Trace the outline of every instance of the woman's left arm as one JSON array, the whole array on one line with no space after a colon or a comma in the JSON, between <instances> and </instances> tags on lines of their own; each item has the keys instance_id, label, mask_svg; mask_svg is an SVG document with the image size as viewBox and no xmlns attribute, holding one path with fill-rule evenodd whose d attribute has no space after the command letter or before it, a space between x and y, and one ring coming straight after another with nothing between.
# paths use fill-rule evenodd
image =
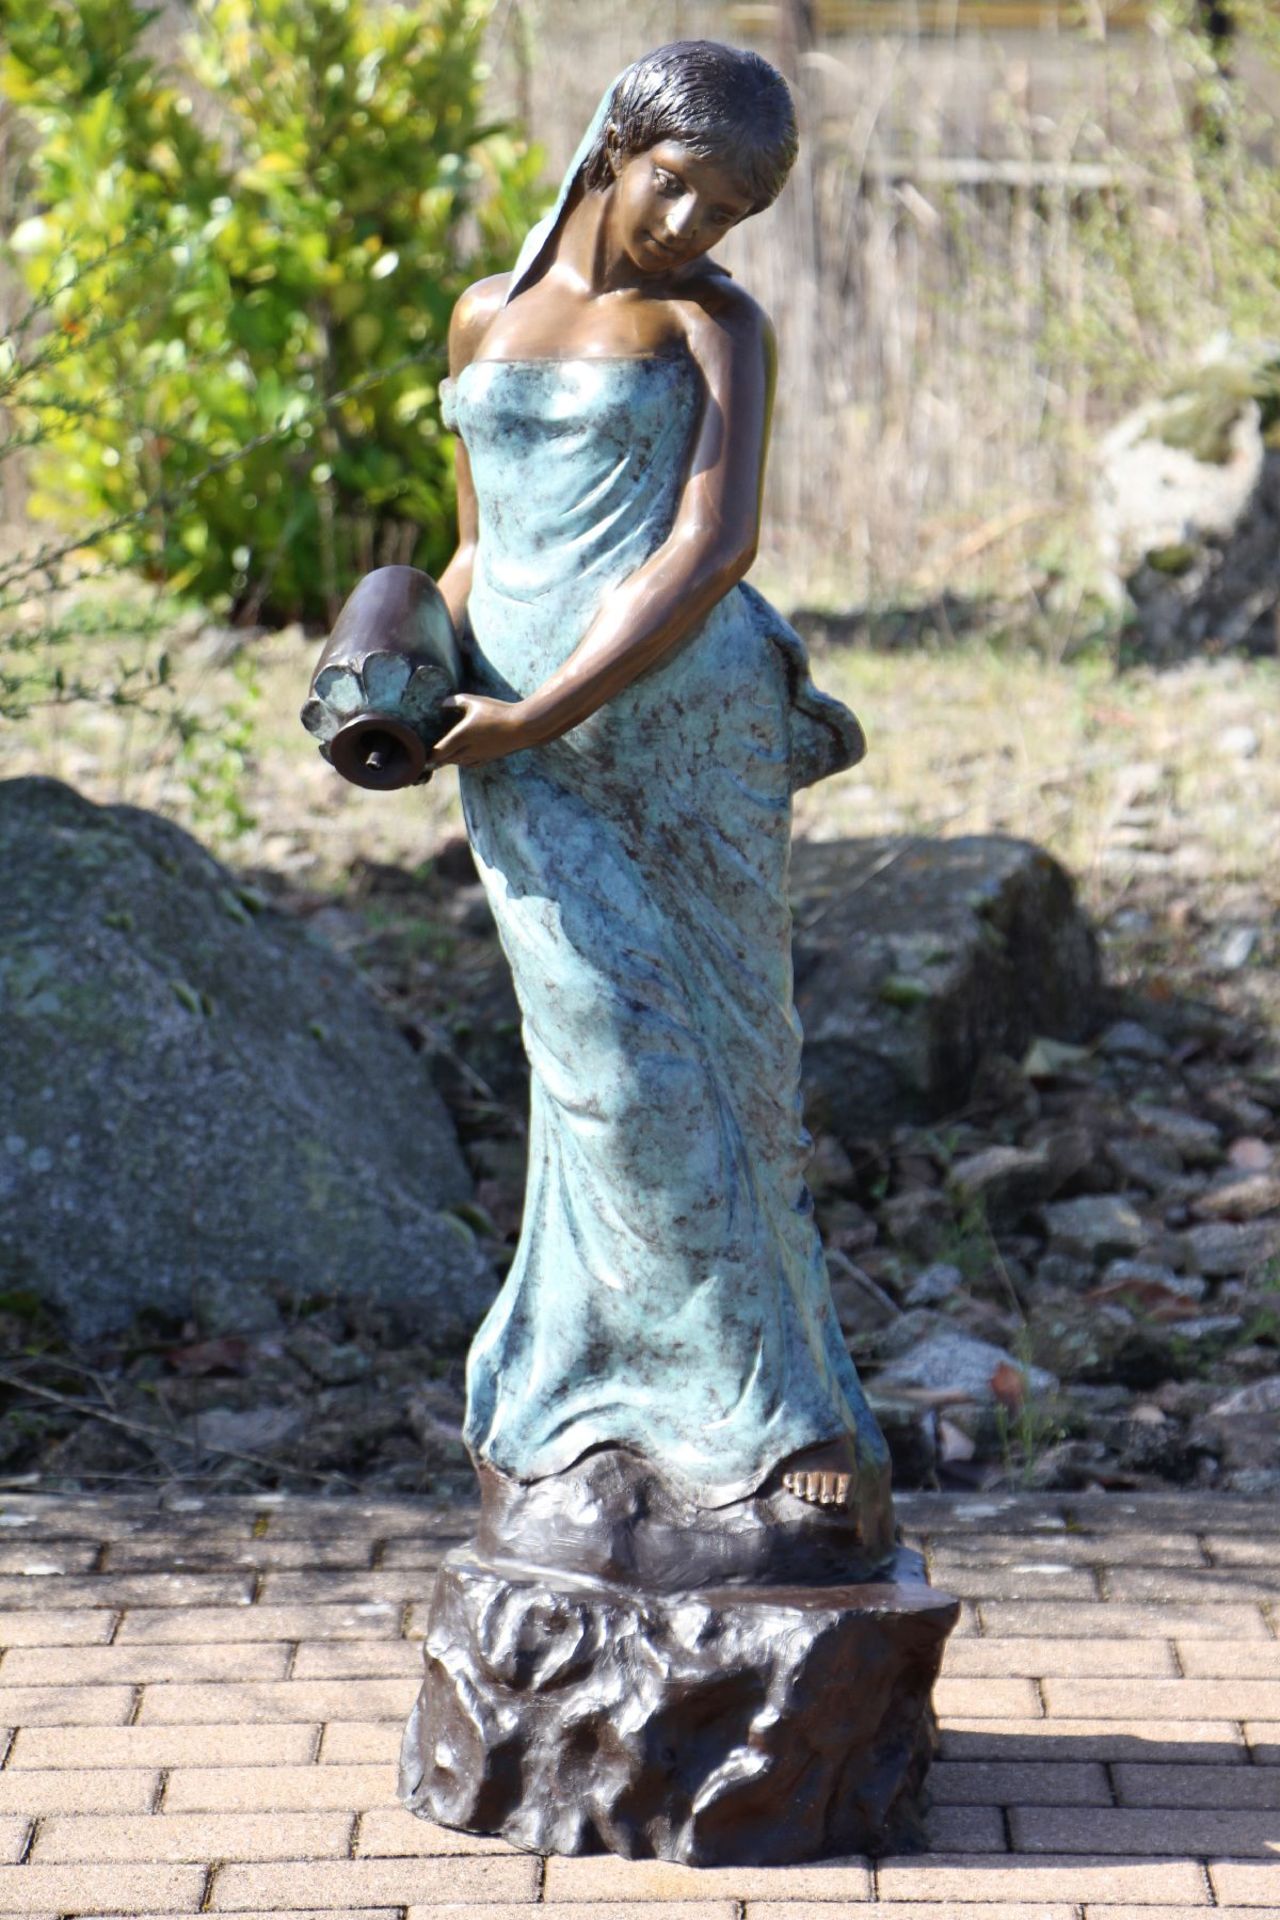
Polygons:
<instances>
[{"instance_id":1,"label":"woman's left arm","mask_svg":"<svg viewBox=\"0 0 1280 1920\"><path fill-rule=\"evenodd\" d=\"M549 742L574 727L674 650L747 571L755 558L776 361L773 331L764 313L728 280L711 284L705 304L695 305L686 338L706 386L703 410L677 515L669 536L646 562L609 594L577 648L537 690L523 701L505 703L465 694L455 700L465 715L436 748L434 764L478 765L519 749Z\"/></svg>"}]
</instances>

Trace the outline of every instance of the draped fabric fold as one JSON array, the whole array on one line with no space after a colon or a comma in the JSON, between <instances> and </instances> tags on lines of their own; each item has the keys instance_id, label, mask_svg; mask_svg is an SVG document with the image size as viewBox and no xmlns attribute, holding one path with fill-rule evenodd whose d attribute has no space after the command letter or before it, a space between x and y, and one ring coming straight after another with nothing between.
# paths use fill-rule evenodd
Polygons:
<instances>
[{"instance_id":1,"label":"draped fabric fold","mask_svg":"<svg viewBox=\"0 0 1280 1920\"><path fill-rule=\"evenodd\" d=\"M560 740L461 773L472 845L515 979L532 1073L528 1187L521 1239L503 1290L476 1338L468 1365L467 1440L478 1458L523 1481L561 1471L597 1444L635 1448L702 1506L724 1505L756 1490L787 1455L852 1430L867 1461L885 1454L840 1335L807 1189L786 891L791 789L857 760L863 739L851 713L813 688L801 640L756 592L733 588L679 649ZM479 537L468 611L471 685L507 698L529 694L575 649L604 597L665 541L675 517L702 401L701 375L685 353L650 358L471 362L445 396L468 450L479 510Z\"/></svg>"}]
</instances>

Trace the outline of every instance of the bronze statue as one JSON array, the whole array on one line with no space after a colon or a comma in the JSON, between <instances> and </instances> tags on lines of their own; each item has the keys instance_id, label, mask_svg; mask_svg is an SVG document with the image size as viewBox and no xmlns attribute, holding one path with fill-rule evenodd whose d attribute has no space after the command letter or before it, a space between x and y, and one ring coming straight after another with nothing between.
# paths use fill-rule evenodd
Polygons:
<instances>
[{"instance_id":1,"label":"bronze statue","mask_svg":"<svg viewBox=\"0 0 1280 1920\"><path fill-rule=\"evenodd\" d=\"M438 583L461 641L463 684L429 764L459 766L469 835L520 996L532 1084L528 1186L520 1248L469 1356L466 1437L482 1478L482 1529L441 1571L427 1636L427 1680L405 1738L401 1786L407 1804L430 1818L559 1851L609 1849L695 1861L798 1859L903 1840L929 1749L929 1689L955 1608L895 1546L886 1449L843 1344L807 1188L786 884L793 789L855 763L864 743L853 714L814 689L800 638L743 579L755 555L774 372L773 330L759 307L709 256L727 230L773 202L796 156L796 126L786 83L760 57L708 42L678 42L635 62L606 93L548 216L530 235L513 270L465 294L451 324L446 418L458 431L459 548Z\"/></svg>"}]
</instances>

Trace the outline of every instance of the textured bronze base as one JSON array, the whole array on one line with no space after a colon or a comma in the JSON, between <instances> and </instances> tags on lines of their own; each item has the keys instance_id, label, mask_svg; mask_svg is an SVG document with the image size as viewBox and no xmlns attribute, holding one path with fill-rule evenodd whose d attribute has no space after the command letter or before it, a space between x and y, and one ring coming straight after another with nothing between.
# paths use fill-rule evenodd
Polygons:
<instances>
[{"instance_id":1,"label":"textured bronze base","mask_svg":"<svg viewBox=\"0 0 1280 1920\"><path fill-rule=\"evenodd\" d=\"M835 1586L734 1586L682 1592L645 1592L604 1580L487 1561L472 1546L453 1553L441 1569L427 1627L425 1680L403 1739L400 1796L413 1812L444 1825L498 1836L523 1849L569 1854L606 1852L699 1865L781 1864L919 1845L919 1794L935 1736L929 1697L958 1603L926 1586L919 1556L900 1550L887 1579Z\"/></svg>"},{"instance_id":2,"label":"textured bronze base","mask_svg":"<svg viewBox=\"0 0 1280 1920\"><path fill-rule=\"evenodd\" d=\"M895 1538L887 1460L870 1460L855 1476L854 1499L843 1509L824 1509L785 1491L779 1476L758 1493L717 1508L695 1508L648 1462L626 1449L605 1446L589 1452L562 1473L525 1484L480 1466L481 1520L474 1544L479 1559L495 1564L555 1568L648 1592L670 1592L730 1585L844 1585L882 1577L895 1556Z\"/></svg>"}]
</instances>

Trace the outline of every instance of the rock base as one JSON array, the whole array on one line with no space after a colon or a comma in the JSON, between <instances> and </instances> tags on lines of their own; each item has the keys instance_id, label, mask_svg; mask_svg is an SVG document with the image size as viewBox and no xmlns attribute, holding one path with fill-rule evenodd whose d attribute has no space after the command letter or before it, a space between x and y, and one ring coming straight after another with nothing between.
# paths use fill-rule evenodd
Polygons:
<instances>
[{"instance_id":1,"label":"rock base","mask_svg":"<svg viewBox=\"0 0 1280 1920\"><path fill-rule=\"evenodd\" d=\"M887 1579L842 1586L731 1586L679 1593L647 1593L603 1581L485 1560L471 1546L453 1553L441 1568L428 1623L425 1681L405 1732L400 1769L400 1797L413 1812L443 1825L501 1837L524 1850L570 1854L606 1852L700 1866L791 1863L919 1845L919 1799L935 1736L930 1695L958 1603L926 1586L919 1556L900 1550Z\"/></svg>"}]
</instances>

